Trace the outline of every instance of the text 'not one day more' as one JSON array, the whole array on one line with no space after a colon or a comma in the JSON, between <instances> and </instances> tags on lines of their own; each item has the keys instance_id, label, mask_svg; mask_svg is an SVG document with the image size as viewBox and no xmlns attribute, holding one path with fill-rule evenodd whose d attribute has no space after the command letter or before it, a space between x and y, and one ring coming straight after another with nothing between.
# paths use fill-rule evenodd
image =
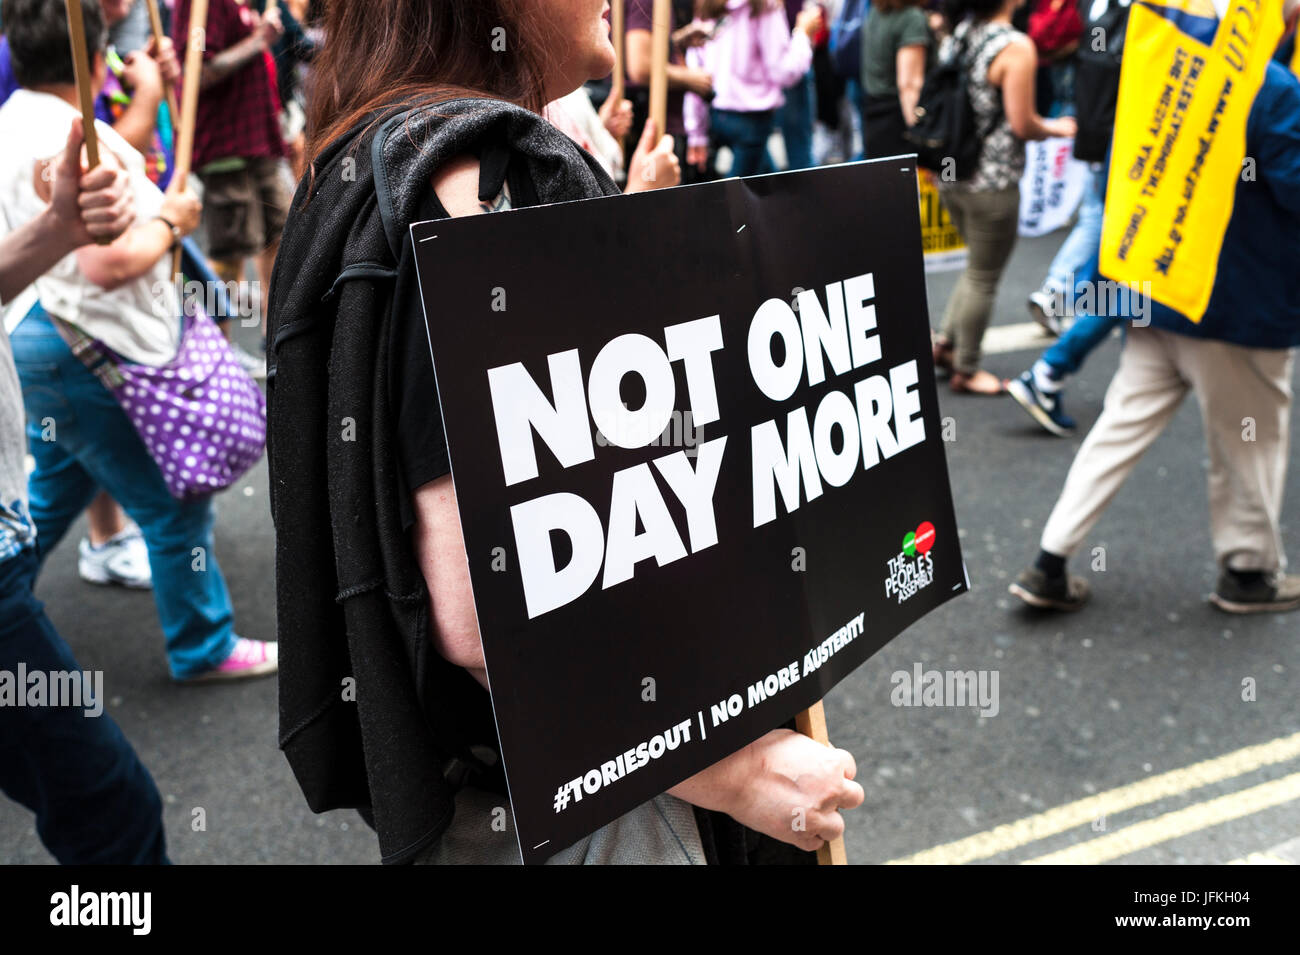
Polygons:
<instances>
[{"instance_id":1,"label":"text 'not one day more'","mask_svg":"<svg viewBox=\"0 0 1300 955\"><path fill-rule=\"evenodd\" d=\"M595 460L594 426L607 446L635 449L650 446L666 428L678 404L674 363L681 363L691 415L697 428L720 421L715 361L725 361L721 314L665 327L661 342L642 334L621 334L600 348L585 378L577 348L548 355L549 395L519 361L489 369L487 376L506 488L538 477L537 438L566 470ZM569 491L545 494L513 505L510 511L529 619L577 600L600 578L602 590L630 580L644 560L663 566L718 543L713 499L729 438L724 434L694 447L694 466L684 449L613 472L608 521L581 495ZM814 409L805 404L784 413L784 438L776 416L750 427L753 528L777 519L777 493L787 514L858 474L925 440L915 358L821 394ZM784 404L805 388L836 379L882 360L872 272L796 295L797 309L783 298L768 298L755 312L748 327L746 355L750 376L765 400ZM624 404L620 388L628 375L639 377L645 399L636 410ZM686 513L685 537L670 513L655 471ZM566 534L573 554L563 567L557 566L553 533Z\"/></svg>"}]
</instances>

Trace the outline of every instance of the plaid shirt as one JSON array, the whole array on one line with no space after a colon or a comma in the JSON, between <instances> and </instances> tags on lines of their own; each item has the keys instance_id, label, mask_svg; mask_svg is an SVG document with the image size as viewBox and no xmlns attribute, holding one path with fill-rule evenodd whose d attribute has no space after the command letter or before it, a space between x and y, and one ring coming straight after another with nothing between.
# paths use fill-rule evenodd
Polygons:
<instances>
[{"instance_id":1,"label":"plaid shirt","mask_svg":"<svg viewBox=\"0 0 1300 955\"><path fill-rule=\"evenodd\" d=\"M192 166L197 171L215 160L230 158L282 157L287 155L278 120L281 106L276 85L275 66L270 51L265 52L218 84L202 90L199 95ZM253 33L253 11L237 0L211 0L206 27L204 59L208 61ZM184 61L190 16L191 0L177 0L173 23L173 38L178 57Z\"/></svg>"},{"instance_id":2,"label":"plaid shirt","mask_svg":"<svg viewBox=\"0 0 1300 955\"><path fill-rule=\"evenodd\" d=\"M0 562L10 559L26 548L34 546L36 535L35 528L23 501L15 501L10 504L0 503Z\"/></svg>"}]
</instances>

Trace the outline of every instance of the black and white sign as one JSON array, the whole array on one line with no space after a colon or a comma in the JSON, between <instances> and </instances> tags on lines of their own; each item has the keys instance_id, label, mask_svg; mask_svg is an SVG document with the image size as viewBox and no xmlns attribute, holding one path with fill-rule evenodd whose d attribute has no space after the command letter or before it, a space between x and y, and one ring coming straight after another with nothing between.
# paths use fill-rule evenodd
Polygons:
<instances>
[{"instance_id":1,"label":"black and white sign","mask_svg":"<svg viewBox=\"0 0 1300 955\"><path fill-rule=\"evenodd\" d=\"M783 723L811 704L909 624L966 588L948 480L930 350L914 162L892 159L415 225L413 237L479 623L516 824L524 861L540 861Z\"/></svg>"}]
</instances>

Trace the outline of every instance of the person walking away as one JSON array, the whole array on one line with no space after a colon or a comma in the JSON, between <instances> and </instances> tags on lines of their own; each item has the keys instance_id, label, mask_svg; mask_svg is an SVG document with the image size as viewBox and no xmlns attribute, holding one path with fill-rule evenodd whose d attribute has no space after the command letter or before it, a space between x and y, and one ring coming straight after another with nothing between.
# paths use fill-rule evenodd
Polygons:
<instances>
[{"instance_id":1,"label":"person walking away","mask_svg":"<svg viewBox=\"0 0 1300 955\"><path fill-rule=\"evenodd\" d=\"M177 501L134 425L116 398L71 350L65 339L72 325L126 361L157 367L174 359L180 339L180 304L172 279L170 254L179 237L196 229L201 207L194 194L175 185L164 194L147 178L143 156L106 124L95 122L102 148L127 169L138 217L132 228L110 245L80 247L34 281L35 304L21 299L9 306L21 319L10 335L27 411L29 450L36 463L27 487L42 560L52 551L100 487L109 492L142 529L156 586L153 593L173 678L185 682L262 676L276 669L276 645L236 636L230 597L213 548L213 505L210 495ZM63 0L2 0L14 68L21 87L0 110L0 141L10 144L0 156L0 208L15 229L37 218L49 205L42 170L62 146L68 122L78 114L78 97ZM94 94L105 81L104 22L97 4L83 0Z\"/></svg>"},{"instance_id":2,"label":"person walking away","mask_svg":"<svg viewBox=\"0 0 1300 955\"><path fill-rule=\"evenodd\" d=\"M912 149L903 138L903 131L916 123L916 108L931 55L933 41L921 0L875 0L867 17L862 36L862 85L864 92L864 111L866 154L869 159L910 153Z\"/></svg>"},{"instance_id":3,"label":"person walking away","mask_svg":"<svg viewBox=\"0 0 1300 955\"><path fill-rule=\"evenodd\" d=\"M1010 585L1010 592L1032 607L1075 611L1088 600L1090 589L1085 579L1068 573L1065 567L1148 448L1162 432L1189 391L1197 394L1208 450L1210 529L1219 576L1210 602L1222 611L1238 614L1293 610L1300 606L1300 576L1288 575L1280 521L1288 462L1294 350L1300 343L1300 269L1277 267L1300 257L1300 81L1277 63L1270 63L1246 122L1246 154L1256 159L1257 176L1237 178L1230 221L1224 236L1209 304L1199 324L1158 303L1152 303L1149 327L1131 327L1100 416L1080 448L1041 536L1039 557ZM1300 0L1287 0L1286 14L1293 16Z\"/></svg>"},{"instance_id":4,"label":"person walking away","mask_svg":"<svg viewBox=\"0 0 1300 955\"><path fill-rule=\"evenodd\" d=\"M961 394L998 395L1005 391L1005 382L979 367L983 336L991 320L997 288L1016 241L1019 219L1019 181L1025 166L1024 142L1056 136L1073 137L1076 127L1073 117L1046 120L1034 109L1035 50L1028 37L1011 26L1011 15L1026 0L954 0L948 14L957 25L939 52L942 59L959 54L968 73L968 88L982 144L976 170L969 179L955 181L941 174L937 179L942 200L968 247L968 261L945 308L941 331L933 343L936 368L951 372L950 387Z\"/></svg>"},{"instance_id":5,"label":"person walking away","mask_svg":"<svg viewBox=\"0 0 1300 955\"><path fill-rule=\"evenodd\" d=\"M714 27L711 40L688 51L687 62L713 76L714 97L709 105L695 94L687 94L685 106L688 163L702 170L710 148L729 147L733 157L730 175L738 177L776 171L766 146L775 126L775 111L784 104L784 89L808 72L812 61L812 39L823 26L820 7L804 7L791 31L782 6L774 0L703 0L699 5L700 19Z\"/></svg>"}]
</instances>

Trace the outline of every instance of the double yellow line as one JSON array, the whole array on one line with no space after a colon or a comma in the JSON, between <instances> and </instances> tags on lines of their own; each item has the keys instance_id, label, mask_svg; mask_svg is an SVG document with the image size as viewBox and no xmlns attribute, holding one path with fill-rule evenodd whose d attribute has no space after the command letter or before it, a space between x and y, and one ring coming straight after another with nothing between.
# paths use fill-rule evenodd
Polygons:
<instances>
[{"instance_id":1,"label":"double yellow line","mask_svg":"<svg viewBox=\"0 0 1300 955\"><path fill-rule=\"evenodd\" d=\"M1300 732L1097 794L981 833L893 860L886 864L961 864L988 858L1094 821L1289 760L1300 756ZM1096 864L1215 825L1300 798L1300 772L1148 820L1053 853L1027 860L1026 864Z\"/></svg>"}]
</instances>

